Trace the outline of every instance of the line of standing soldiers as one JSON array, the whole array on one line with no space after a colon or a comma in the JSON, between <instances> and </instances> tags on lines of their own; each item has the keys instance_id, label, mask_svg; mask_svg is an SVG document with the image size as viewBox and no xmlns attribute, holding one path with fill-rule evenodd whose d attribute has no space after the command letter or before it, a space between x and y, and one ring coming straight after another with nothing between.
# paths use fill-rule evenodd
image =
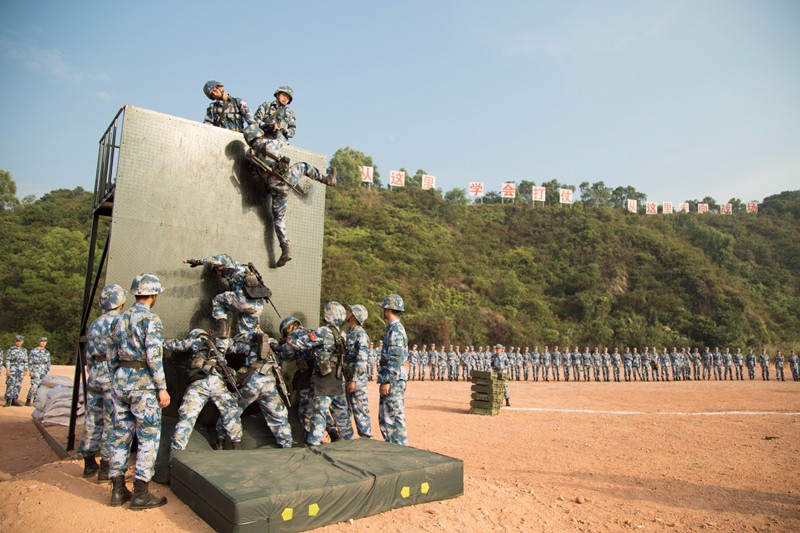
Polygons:
<instances>
[{"instance_id":1,"label":"line of standing soldiers","mask_svg":"<svg viewBox=\"0 0 800 533\"><path fill-rule=\"evenodd\" d=\"M746 356L738 348L733 354L728 347L724 352L715 347L713 351L708 347L701 353L699 349L683 348L661 349L645 347L641 353L637 348L626 348L621 354L619 348L595 347L592 351L587 345L582 351L578 347L562 349L546 346L540 353L538 345L533 349L511 346L503 351L508 361L509 378L513 380L553 381L582 381L622 381L662 381L705 380L719 380L743 380L746 366L750 380L755 379L756 363L760 366L762 380L770 380L770 364L774 363L777 381L784 381L784 366L787 361L794 381L800 381L800 356L791 351L786 360L780 350L772 360L764 349L758 357L751 348ZM421 349L415 344L409 354L409 380L454 381L469 379L472 370L487 371L491 369L491 358L494 352L489 346L476 348L450 345L447 350L437 351L435 344L423 345Z\"/></svg>"},{"instance_id":2,"label":"line of standing soldiers","mask_svg":"<svg viewBox=\"0 0 800 533\"><path fill-rule=\"evenodd\" d=\"M43 379L51 370L51 354L46 348L48 340L45 336L38 339L38 346L29 352L23 347L24 336L16 335L14 345L8 349L5 355L0 349L0 372L4 373L6 377L5 407L20 407L24 406L18 400L23 380L26 375L30 375L30 387L28 391L25 406L30 406L37 393Z\"/></svg>"}]
</instances>

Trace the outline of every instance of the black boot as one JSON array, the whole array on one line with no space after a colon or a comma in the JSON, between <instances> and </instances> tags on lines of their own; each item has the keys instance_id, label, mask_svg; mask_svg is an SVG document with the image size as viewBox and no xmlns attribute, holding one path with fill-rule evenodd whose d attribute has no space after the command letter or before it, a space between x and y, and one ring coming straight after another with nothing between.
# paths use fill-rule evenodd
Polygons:
<instances>
[{"instance_id":1,"label":"black boot","mask_svg":"<svg viewBox=\"0 0 800 533\"><path fill-rule=\"evenodd\" d=\"M97 480L100 482L109 481L109 476L110 464L108 460L102 460L101 458L98 474Z\"/></svg>"},{"instance_id":2,"label":"black boot","mask_svg":"<svg viewBox=\"0 0 800 533\"><path fill-rule=\"evenodd\" d=\"M231 443L233 451L234 450L243 450L241 442L234 441Z\"/></svg>"},{"instance_id":3,"label":"black boot","mask_svg":"<svg viewBox=\"0 0 800 533\"><path fill-rule=\"evenodd\" d=\"M328 429L328 432L331 442L335 442L339 440L340 436L338 429L333 427Z\"/></svg>"},{"instance_id":4,"label":"black boot","mask_svg":"<svg viewBox=\"0 0 800 533\"><path fill-rule=\"evenodd\" d=\"M110 505L114 507L119 506L126 502L131 500L132 494L130 490L128 490L125 484L125 479L123 474L115 477L111 478L112 484L112 489Z\"/></svg>"},{"instance_id":5,"label":"black boot","mask_svg":"<svg viewBox=\"0 0 800 533\"><path fill-rule=\"evenodd\" d=\"M12 400L10 398L6 398L6 404L5 402L4 407L10 407L12 404Z\"/></svg>"},{"instance_id":6,"label":"black boot","mask_svg":"<svg viewBox=\"0 0 800 533\"><path fill-rule=\"evenodd\" d=\"M135 478L133 496L130 507L131 510L140 510L153 508L161 506L167 503L167 497L157 497L149 492L149 483Z\"/></svg>"},{"instance_id":7,"label":"black boot","mask_svg":"<svg viewBox=\"0 0 800 533\"><path fill-rule=\"evenodd\" d=\"M83 477L90 477L94 475L98 471L99 467L96 461L95 454L91 453L84 456L84 464Z\"/></svg>"},{"instance_id":8,"label":"black boot","mask_svg":"<svg viewBox=\"0 0 800 533\"><path fill-rule=\"evenodd\" d=\"M292 259L289 247L288 241L280 244L280 246L282 253L280 257L276 263L276 267L281 267L283 266Z\"/></svg>"},{"instance_id":9,"label":"black boot","mask_svg":"<svg viewBox=\"0 0 800 533\"><path fill-rule=\"evenodd\" d=\"M506 406L510 406L510 399L508 398L506 398L505 402Z\"/></svg>"},{"instance_id":10,"label":"black boot","mask_svg":"<svg viewBox=\"0 0 800 533\"><path fill-rule=\"evenodd\" d=\"M30 406L32 405L32 401L31 398L27 398L26 401L25 406Z\"/></svg>"},{"instance_id":11,"label":"black boot","mask_svg":"<svg viewBox=\"0 0 800 533\"><path fill-rule=\"evenodd\" d=\"M332 167L328 167L327 174L319 177L318 181L324 184L332 187L336 187L337 183L337 173L335 168L331 166Z\"/></svg>"},{"instance_id":12,"label":"black boot","mask_svg":"<svg viewBox=\"0 0 800 533\"><path fill-rule=\"evenodd\" d=\"M14 407L21 407L24 405L15 398L12 401L11 405Z\"/></svg>"},{"instance_id":13,"label":"black boot","mask_svg":"<svg viewBox=\"0 0 800 533\"><path fill-rule=\"evenodd\" d=\"M216 329L211 333L210 337L224 339L228 338L228 331L227 320L224 318L216 319Z\"/></svg>"}]
</instances>

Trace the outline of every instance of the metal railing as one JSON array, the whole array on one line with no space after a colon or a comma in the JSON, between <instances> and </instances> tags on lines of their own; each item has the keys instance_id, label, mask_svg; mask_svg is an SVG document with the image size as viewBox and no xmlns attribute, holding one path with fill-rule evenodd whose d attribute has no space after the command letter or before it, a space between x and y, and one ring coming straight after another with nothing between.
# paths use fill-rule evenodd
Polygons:
<instances>
[{"instance_id":1,"label":"metal railing","mask_svg":"<svg viewBox=\"0 0 800 533\"><path fill-rule=\"evenodd\" d=\"M93 202L95 211L101 208L106 202L113 201L113 195L117 176L118 158L125 107L122 106L99 141L99 148Z\"/></svg>"}]
</instances>

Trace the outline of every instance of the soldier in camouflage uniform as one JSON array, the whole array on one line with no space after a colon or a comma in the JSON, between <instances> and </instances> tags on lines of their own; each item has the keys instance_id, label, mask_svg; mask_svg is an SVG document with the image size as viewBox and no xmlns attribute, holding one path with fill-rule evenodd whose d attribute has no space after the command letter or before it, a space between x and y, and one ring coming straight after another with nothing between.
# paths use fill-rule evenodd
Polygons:
<instances>
[{"instance_id":1,"label":"soldier in camouflage uniform","mask_svg":"<svg viewBox=\"0 0 800 533\"><path fill-rule=\"evenodd\" d=\"M641 357L641 365L642 377L643 381L650 381L650 378L652 355L649 350L649 347L645 347Z\"/></svg>"},{"instance_id":2,"label":"soldier in camouflage uniform","mask_svg":"<svg viewBox=\"0 0 800 533\"><path fill-rule=\"evenodd\" d=\"M436 344L431 344L431 348L428 353L429 360L430 372L429 371L431 381L437 381L438 377L438 363L439 355L436 349Z\"/></svg>"},{"instance_id":3,"label":"soldier in camouflage uniform","mask_svg":"<svg viewBox=\"0 0 800 533\"><path fill-rule=\"evenodd\" d=\"M375 368L379 350L375 346L371 341L369 352L367 366L367 380L372 382L375 378Z\"/></svg>"},{"instance_id":4,"label":"soldier in camouflage uniform","mask_svg":"<svg viewBox=\"0 0 800 533\"><path fill-rule=\"evenodd\" d=\"M671 354L671 360L673 372L673 381L680 381L683 376L683 352L678 352L676 347L673 347Z\"/></svg>"},{"instance_id":5,"label":"soldier in camouflage uniform","mask_svg":"<svg viewBox=\"0 0 800 533\"><path fill-rule=\"evenodd\" d=\"M254 122L254 117L246 103L241 99L232 97L224 90L224 86L221 82L214 80L210 80L205 84L203 89L204 93L212 102L207 109L204 121L205 123L234 131L243 132L246 126Z\"/></svg>"},{"instance_id":6,"label":"soldier in camouflage uniform","mask_svg":"<svg viewBox=\"0 0 800 533\"><path fill-rule=\"evenodd\" d=\"M633 359L633 355L629 347L626 347L624 354L622 356L623 372L624 380L627 382L631 381L632 375Z\"/></svg>"},{"instance_id":7,"label":"soldier in camouflage uniform","mask_svg":"<svg viewBox=\"0 0 800 533\"><path fill-rule=\"evenodd\" d=\"M702 376L703 380L711 380L711 370L713 363L713 355L710 351L710 347L706 347L701 359L702 367Z\"/></svg>"},{"instance_id":8,"label":"soldier in camouflage uniform","mask_svg":"<svg viewBox=\"0 0 800 533\"><path fill-rule=\"evenodd\" d=\"M465 346L465 349L460 353L459 362L461 370L461 378L465 381L469 380L470 373L469 368L471 365L471 346Z\"/></svg>"},{"instance_id":9,"label":"soldier in camouflage uniform","mask_svg":"<svg viewBox=\"0 0 800 533\"><path fill-rule=\"evenodd\" d=\"M763 348L762 353L759 357L759 363L761 367L761 372L762 380L766 380L766 381L770 380L769 371L770 361L768 353Z\"/></svg>"},{"instance_id":10,"label":"soldier in camouflage uniform","mask_svg":"<svg viewBox=\"0 0 800 533\"><path fill-rule=\"evenodd\" d=\"M659 355L660 380L669 382L670 380L671 361L668 350L665 346Z\"/></svg>"},{"instance_id":11,"label":"soldier in camouflage uniform","mask_svg":"<svg viewBox=\"0 0 800 533\"><path fill-rule=\"evenodd\" d=\"M608 351L608 347L604 347L601 356L601 360L603 379L604 382L610 382L610 370L611 356Z\"/></svg>"},{"instance_id":12,"label":"soldier in camouflage uniform","mask_svg":"<svg viewBox=\"0 0 800 533\"><path fill-rule=\"evenodd\" d=\"M408 446L408 440L404 408L404 394L406 387L406 375L404 366L405 360L408 356L407 337L404 327L400 321L400 316L404 311L404 302L398 294L391 294L384 298L380 305L383 309L384 317L387 323L380 363L380 368L378 377L380 398L379 423L382 436L389 443Z\"/></svg>"},{"instance_id":13,"label":"soldier in camouflage uniform","mask_svg":"<svg viewBox=\"0 0 800 533\"><path fill-rule=\"evenodd\" d=\"M560 381L561 375L561 354L559 350L559 346L555 345L551 354L551 366L552 376L555 381Z\"/></svg>"},{"instance_id":14,"label":"soldier in camouflage uniform","mask_svg":"<svg viewBox=\"0 0 800 533\"><path fill-rule=\"evenodd\" d=\"M275 101L261 103L254 116L255 122L244 130L245 139L251 150L249 157L258 157L261 162L268 165L278 173L284 175L289 182L298 183L303 175L327 185L336 186L336 169L330 168L324 177L317 168L304 162L297 162L283 170L275 158L282 161L281 150L288 140L295 136L296 122L294 112L288 107L293 99L293 90L287 86L281 86L274 93ZM282 253L275 266L283 267L291 258L285 220L290 186L286 181L278 178L269 173L259 171L270 194L274 228Z\"/></svg>"},{"instance_id":15,"label":"soldier in camouflage uniform","mask_svg":"<svg viewBox=\"0 0 800 533\"><path fill-rule=\"evenodd\" d=\"M43 378L50 373L51 365L51 353L46 349L47 341L47 337L41 337L38 342L38 346L29 352L29 362L28 366L30 378L30 387L27 395L26 406L30 406L37 393Z\"/></svg>"},{"instance_id":16,"label":"soldier in camouflage uniform","mask_svg":"<svg viewBox=\"0 0 800 533\"><path fill-rule=\"evenodd\" d=\"M425 381L426 370L428 366L429 362L429 358L428 354L427 345L423 345L419 355L419 377L420 381Z\"/></svg>"},{"instance_id":17,"label":"soldier in camouflage uniform","mask_svg":"<svg viewBox=\"0 0 800 533\"><path fill-rule=\"evenodd\" d=\"M736 372L736 380L743 380L743 370L744 356L741 351L741 349L737 348L736 352L733 356L733 361Z\"/></svg>"},{"instance_id":18,"label":"soldier in camouflage uniform","mask_svg":"<svg viewBox=\"0 0 800 533\"><path fill-rule=\"evenodd\" d=\"M167 339L164 344L167 349L173 352L191 353L192 358L187 380L188 384L179 409L179 419L175 427L171 443L171 450L185 450L199 414L208 401L212 401L219 411L221 423L231 441L233 449L241 449L242 427L236 399L228 389L220 373L220 367L227 364L221 352L211 351L214 346L206 331L201 329L192 329L185 340Z\"/></svg>"},{"instance_id":19,"label":"soldier in camouflage uniform","mask_svg":"<svg viewBox=\"0 0 800 533\"><path fill-rule=\"evenodd\" d=\"M417 368L419 359L419 352L417 348L417 344L414 344L412 348L409 353L409 360L408 377L409 381L415 380L417 372Z\"/></svg>"},{"instance_id":20,"label":"soldier in camouflage uniform","mask_svg":"<svg viewBox=\"0 0 800 533\"><path fill-rule=\"evenodd\" d=\"M531 356L533 380L538 382L539 378L539 371L541 363L541 355L539 351L538 346L535 346Z\"/></svg>"},{"instance_id":21,"label":"soldier in camouflage uniform","mask_svg":"<svg viewBox=\"0 0 800 533\"><path fill-rule=\"evenodd\" d=\"M501 344L497 344L494 348L494 353L491 357L491 367L492 371L498 374L506 373L506 378L507 376L509 362L507 354ZM510 394L508 382L510 380L506 379L504 391L504 394L506 406L510 406Z\"/></svg>"},{"instance_id":22,"label":"soldier in camouflage uniform","mask_svg":"<svg viewBox=\"0 0 800 533\"><path fill-rule=\"evenodd\" d=\"M131 499L131 509L136 510L161 506L167 502L165 497L156 497L149 492L149 484L154 474L155 464L161 433L161 409L166 408L170 402L162 361L163 339L163 326L159 317L151 310L163 288L159 279L153 274L142 274L134 278L130 291L136 298L135 304L116 319L113 328L110 367L113 373L112 392L114 427L110 443L110 475L113 485L110 506L118 506ZM135 434L138 440L133 496L126 487L124 475L127 470L131 443Z\"/></svg>"},{"instance_id":23,"label":"soldier in camouflage uniform","mask_svg":"<svg viewBox=\"0 0 800 533\"><path fill-rule=\"evenodd\" d=\"M453 345L449 345L449 349L446 355L447 371L447 375L448 381L452 381L457 380L458 376L458 362L460 358Z\"/></svg>"},{"instance_id":24,"label":"soldier in camouflage uniform","mask_svg":"<svg viewBox=\"0 0 800 533\"><path fill-rule=\"evenodd\" d=\"M756 356L753 348L750 348L746 357L746 363L748 370L749 378L751 381L755 379Z\"/></svg>"},{"instance_id":25,"label":"soldier in camouflage uniform","mask_svg":"<svg viewBox=\"0 0 800 533\"><path fill-rule=\"evenodd\" d=\"M697 347L696 346L692 354L693 378L695 380L701 380L701 367L702 357Z\"/></svg>"},{"instance_id":26,"label":"soldier in camouflage uniform","mask_svg":"<svg viewBox=\"0 0 800 533\"><path fill-rule=\"evenodd\" d=\"M615 382L620 382L620 369L622 362L622 358L618 348L615 347L613 352L611 356L611 360L613 373L613 378Z\"/></svg>"},{"instance_id":27,"label":"soldier in camouflage uniform","mask_svg":"<svg viewBox=\"0 0 800 533\"><path fill-rule=\"evenodd\" d=\"M584 381L590 381L591 376L592 358L590 350L588 346L585 346L581 354L581 362L583 370L583 377Z\"/></svg>"},{"instance_id":28,"label":"soldier in camouflage uniform","mask_svg":"<svg viewBox=\"0 0 800 533\"><path fill-rule=\"evenodd\" d=\"M642 364L642 359L641 355L638 351L638 348L634 347L632 355L632 375L634 381L643 381L643 378L641 370Z\"/></svg>"},{"instance_id":29,"label":"soldier in camouflage uniform","mask_svg":"<svg viewBox=\"0 0 800 533\"><path fill-rule=\"evenodd\" d=\"M601 381L602 356L600 352L599 347L595 347L592 356L592 363L594 379L595 382Z\"/></svg>"},{"instance_id":30,"label":"soldier in camouflage uniform","mask_svg":"<svg viewBox=\"0 0 800 533\"><path fill-rule=\"evenodd\" d=\"M447 365L447 353L445 350L441 350L438 354L438 381L444 381Z\"/></svg>"},{"instance_id":31,"label":"soldier in camouflage uniform","mask_svg":"<svg viewBox=\"0 0 800 533\"><path fill-rule=\"evenodd\" d=\"M346 318L349 328L347 332L347 357L345 361L347 366L346 376L347 380L346 386L347 402L354 419L357 432L361 437L371 438L371 427L369 405L367 394L367 379L366 379L369 337L363 327L368 315L367 309L361 305L351 305Z\"/></svg>"},{"instance_id":32,"label":"soldier in camouflage uniform","mask_svg":"<svg viewBox=\"0 0 800 533\"><path fill-rule=\"evenodd\" d=\"M779 349L776 353L775 359L776 381L784 381L784 365L785 363L783 354Z\"/></svg>"},{"instance_id":33,"label":"soldier in camouflage uniform","mask_svg":"<svg viewBox=\"0 0 800 533\"><path fill-rule=\"evenodd\" d=\"M579 350L578 346L575 346L571 354L571 361L573 370L574 380L576 381L580 381L581 358L581 354Z\"/></svg>"},{"instance_id":34,"label":"soldier in camouflage uniform","mask_svg":"<svg viewBox=\"0 0 800 533\"><path fill-rule=\"evenodd\" d=\"M722 366L723 364L722 359L722 355L718 347L715 347L712 358L714 377L715 380L722 380Z\"/></svg>"},{"instance_id":35,"label":"soldier in camouflage uniform","mask_svg":"<svg viewBox=\"0 0 800 533\"><path fill-rule=\"evenodd\" d=\"M723 356L724 374L724 380L729 380L727 379L733 380L733 366L734 360L729 348L726 348L726 352Z\"/></svg>"},{"instance_id":36,"label":"soldier in camouflage uniform","mask_svg":"<svg viewBox=\"0 0 800 533\"><path fill-rule=\"evenodd\" d=\"M544 346L544 351L541 356L541 362L542 376L544 381L547 382L549 381L550 366L552 361L552 357L548 346Z\"/></svg>"},{"instance_id":37,"label":"soldier in camouflage uniform","mask_svg":"<svg viewBox=\"0 0 800 533\"><path fill-rule=\"evenodd\" d=\"M792 375L793 381L800 381L800 369L799 364L800 362L797 354L795 354L794 350L791 350L787 360L789 364Z\"/></svg>"},{"instance_id":38,"label":"soldier in camouflage uniform","mask_svg":"<svg viewBox=\"0 0 800 533\"><path fill-rule=\"evenodd\" d=\"M290 360L302 358L313 353L314 361L311 379L314 397L309 432L307 438L307 444L314 446L321 444L325 432L329 410L335 422L339 437L350 441L354 436L345 394L343 357L346 352L346 341L340 328L344 324L347 314L345 309L339 302L330 302L324 306L323 315L325 325L313 330L302 330L291 332L279 349L283 357Z\"/></svg>"},{"instance_id":39,"label":"soldier in camouflage uniform","mask_svg":"<svg viewBox=\"0 0 800 533\"><path fill-rule=\"evenodd\" d=\"M5 407L21 407L24 405L17 400L19 395L23 379L28 372L28 354L26 349L22 347L25 338L22 335L15 336L15 345L11 347L7 350L5 359L6 377Z\"/></svg>"},{"instance_id":40,"label":"soldier in camouflage uniform","mask_svg":"<svg viewBox=\"0 0 800 533\"><path fill-rule=\"evenodd\" d=\"M113 429L113 406L111 386L111 375L109 359L112 342L113 324L126 302L125 290L117 284L108 284L100 291L99 306L106 311L92 323L87 330L86 337L87 396L85 408L84 430L82 439L77 450L78 455L84 456L84 478L97 473L99 481L108 481L110 465L110 442ZM99 451L100 465L95 461Z\"/></svg>"}]
</instances>

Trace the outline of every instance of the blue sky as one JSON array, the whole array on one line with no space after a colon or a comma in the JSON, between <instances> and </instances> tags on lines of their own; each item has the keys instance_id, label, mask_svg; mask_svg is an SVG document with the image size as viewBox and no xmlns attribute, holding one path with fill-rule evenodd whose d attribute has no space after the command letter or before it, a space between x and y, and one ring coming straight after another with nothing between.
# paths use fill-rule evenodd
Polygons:
<instances>
[{"instance_id":1,"label":"blue sky","mask_svg":"<svg viewBox=\"0 0 800 533\"><path fill-rule=\"evenodd\" d=\"M482 180L491 191L507 180L559 181L571 185L602 180L610 187L633 185L652 201L679 201L710 196L721 202L735 197L748 202L800 186L800 2L765 0L482 2L469 1L343 2L306 1L300 2L61 2L0 2L0 73L6 97L0 117L0 168L10 171L18 185L18 196L39 195L56 188L93 187L98 140L120 107L128 103L201 122L208 102L201 89L207 79L222 80L231 94L245 99L253 109L271 96L278 85L292 85L299 129L294 144L329 155L347 145L373 157L385 183L391 169L426 170L444 191Z\"/></svg>"}]
</instances>

